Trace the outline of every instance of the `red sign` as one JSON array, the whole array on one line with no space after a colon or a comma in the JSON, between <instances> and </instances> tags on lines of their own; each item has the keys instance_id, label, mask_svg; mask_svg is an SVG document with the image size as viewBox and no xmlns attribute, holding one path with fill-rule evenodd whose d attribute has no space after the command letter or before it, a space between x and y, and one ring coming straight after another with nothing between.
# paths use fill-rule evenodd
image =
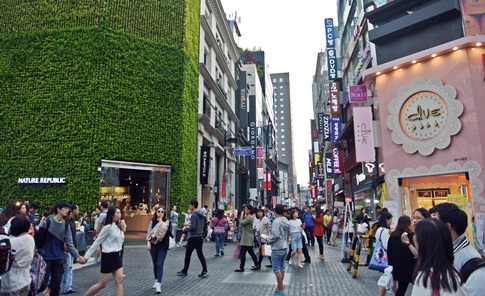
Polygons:
<instances>
[{"instance_id":1,"label":"red sign","mask_svg":"<svg viewBox=\"0 0 485 296\"><path fill-rule=\"evenodd\" d=\"M337 146L332 148L332 153L333 173L336 174L342 174L342 152L338 150Z\"/></svg>"},{"instance_id":2,"label":"red sign","mask_svg":"<svg viewBox=\"0 0 485 296\"><path fill-rule=\"evenodd\" d=\"M271 171L267 171L265 174L264 183L264 189L271 190L272 188L272 184L271 184L272 182Z\"/></svg>"},{"instance_id":3,"label":"red sign","mask_svg":"<svg viewBox=\"0 0 485 296\"><path fill-rule=\"evenodd\" d=\"M226 192L227 192L226 189L227 185L226 187L227 179L226 174L227 174L225 170L223 171L222 182L221 189L221 193L220 197L225 199L227 195Z\"/></svg>"},{"instance_id":4,"label":"red sign","mask_svg":"<svg viewBox=\"0 0 485 296\"><path fill-rule=\"evenodd\" d=\"M341 110L340 109L340 101L339 90L339 86L338 82L329 82L329 94L330 110L332 115L340 115Z\"/></svg>"}]
</instances>

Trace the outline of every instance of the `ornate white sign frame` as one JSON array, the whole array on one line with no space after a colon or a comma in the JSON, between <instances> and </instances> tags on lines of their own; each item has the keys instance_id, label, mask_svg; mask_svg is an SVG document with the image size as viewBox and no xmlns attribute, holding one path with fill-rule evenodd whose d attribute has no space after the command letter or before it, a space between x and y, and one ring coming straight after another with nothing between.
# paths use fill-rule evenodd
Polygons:
<instances>
[{"instance_id":1,"label":"ornate white sign frame","mask_svg":"<svg viewBox=\"0 0 485 296\"><path fill-rule=\"evenodd\" d=\"M434 165L430 168L423 166L421 166L415 169L411 168L405 168L401 173L399 170L393 169L386 174L388 186L388 194L391 199L396 200L400 200L398 179L416 177L450 174L463 173L468 172L470 185L472 192L473 201L485 204L485 200L481 195L484 189L484 183L478 178L482 170L481 165L476 161L468 161L462 166L454 161L446 165L446 167L440 164Z\"/></svg>"},{"instance_id":2,"label":"ornate white sign frame","mask_svg":"<svg viewBox=\"0 0 485 296\"><path fill-rule=\"evenodd\" d=\"M405 152L409 154L413 154L417 151L421 154L425 156L432 154L435 149L445 149L451 142L451 136L456 135L461 129L461 122L458 117L463 113L463 103L456 99L456 90L453 86L449 85L444 86L441 80L437 77L433 77L428 80L421 78L417 78L412 82L410 86L402 86L397 93L397 97L391 101L388 108L391 114L387 119L387 126L392 132L392 139L395 144L402 145ZM425 141L420 141L410 138L402 129L400 123L400 114L402 106L410 96L422 91L426 91L435 93L441 97L447 106L449 116L444 128L437 136Z\"/></svg>"}]
</instances>

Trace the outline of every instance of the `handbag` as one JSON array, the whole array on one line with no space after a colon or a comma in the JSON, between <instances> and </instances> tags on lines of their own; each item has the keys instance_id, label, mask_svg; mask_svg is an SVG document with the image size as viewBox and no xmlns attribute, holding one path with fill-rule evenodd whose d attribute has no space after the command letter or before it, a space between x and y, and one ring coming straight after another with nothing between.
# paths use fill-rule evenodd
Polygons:
<instances>
[{"instance_id":1,"label":"handbag","mask_svg":"<svg viewBox=\"0 0 485 296\"><path fill-rule=\"evenodd\" d=\"M169 237L169 246L168 248L169 250L172 249L176 246L176 243L174 239L175 238Z\"/></svg>"},{"instance_id":2,"label":"handbag","mask_svg":"<svg viewBox=\"0 0 485 296\"><path fill-rule=\"evenodd\" d=\"M271 257L272 252L271 245L265 244L264 244L262 246L262 255L267 257Z\"/></svg>"},{"instance_id":3,"label":"handbag","mask_svg":"<svg viewBox=\"0 0 485 296\"><path fill-rule=\"evenodd\" d=\"M234 252L233 256L238 259L239 259L240 255L241 246L239 244Z\"/></svg>"},{"instance_id":4,"label":"handbag","mask_svg":"<svg viewBox=\"0 0 485 296\"><path fill-rule=\"evenodd\" d=\"M388 266L388 267L384 269L384 272L379 279L377 283L378 286L384 288L389 292L393 290L394 285L394 281L392 273L393 269L393 266Z\"/></svg>"},{"instance_id":5,"label":"handbag","mask_svg":"<svg viewBox=\"0 0 485 296\"><path fill-rule=\"evenodd\" d=\"M388 256L387 251L383 246L381 239L382 234L385 229L386 228L383 228L380 234L377 242L374 249L368 268L372 270L377 270L383 272L385 268L389 267L388 262Z\"/></svg>"}]
</instances>

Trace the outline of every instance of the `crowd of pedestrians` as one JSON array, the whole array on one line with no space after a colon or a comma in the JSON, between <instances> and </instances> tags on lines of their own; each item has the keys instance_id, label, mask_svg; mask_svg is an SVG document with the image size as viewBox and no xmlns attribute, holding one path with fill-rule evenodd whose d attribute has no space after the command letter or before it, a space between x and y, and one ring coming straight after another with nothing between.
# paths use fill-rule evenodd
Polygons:
<instances>
[{"instance_id":1,"label":"crowd of pedestrians","mask_svg":"<svg viewBox=\"0 0 485 296\"><path fill-rule=\"evenodd\" d=\"M303 269L303 264L312 262L308 249L318 244L318 260L324 260L324 238L328 245L336 246L336 240L343 229L343 239L349 244L354 233L363 234L371 227L370 234L380 241L387 252L394 282L392 292L396 295L405 295L409 285L413 284L412 295L483 295L482 281L485 277L485 266L481 255L470 243L465 234L469 220L467 214L456 205L449 203L442 203L429 210L417 208L410 218L404 215L398 218L396 228L390 230L394 217L385 209L379 209L377 220L372 226L364 208L355 218L351 217L343 221L340 211L322 210L318 205L314 210L308 206L301 210L280 205L255 208L245 204L234 222L239 235L234 236L239 248L234 255L240 262L234 272L246 272L246 254L252 259L252 272L261 269L264 257L268 258L267 268L272 268L276 281L275 296L285 295L283 286L286 264ZM0 231L10 235L11 246L15 251L15 260L9 272L1 276L0 295L35 295L30 268L37 251L46 263L44 280L37 292L44 296L77 293L73 287L72 262L86 263L91 257L96 258L91 262L100 263L100 278L84 295L94 295L106 286L112 277L115 284L115 296L123 295L123 255L125 226L121 208L108 206L107 201L101 201L91 218L86 210L81 217L77 205L60 200L41 216L38 204L11 202L1 210ZM178 214L175 206L169 211L162 205L155 205L152 210L153 214L147 229L147 249L152 260L155 293L161 294L163 290L164 263L171 248L176 245L180 247L187 236L183 269L176 274L183 277L188 276L192 252L196 251L201 267L200 278L207 278L209 274L203 248L207 233L215 241L216 249L215 257L223 256L230 226L224 210L219 209L211 213L206 206L199 209L199 203L195 199L190 201L187 213ZM78 251L76 232L81 228L85 231L93 229L94 241L85 254ZM184 220L180 241L175 242L179 221L183 216ZM379 287L379 295L386 295L386 289Z\"/></svg>"}]
</instances>

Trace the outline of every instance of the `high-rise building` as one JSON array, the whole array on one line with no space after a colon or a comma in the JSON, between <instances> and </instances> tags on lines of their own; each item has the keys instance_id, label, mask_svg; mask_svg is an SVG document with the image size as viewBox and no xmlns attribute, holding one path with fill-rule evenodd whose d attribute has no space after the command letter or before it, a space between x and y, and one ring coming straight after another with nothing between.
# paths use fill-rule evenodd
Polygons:
<instances>
[{"instance_id":1,"label":"high-rise building","mask_svg":"<svg viewBox=\"0 0 485 296\"><path fill-rule=\"evenodd\" d=\"M275 123L275 128L278 132L276 138L278 149L278 161L287 165L288 169L287 174L287 178L280 179L280 193L282 197L291 197L295 195L295 190L297 182L296 173L296 167L294 161L293 148L292 125L291 99L290 90L290 77L289 73L275 73L270 75L273 85L274 101Z\"/></svg>"}]
</instances>

